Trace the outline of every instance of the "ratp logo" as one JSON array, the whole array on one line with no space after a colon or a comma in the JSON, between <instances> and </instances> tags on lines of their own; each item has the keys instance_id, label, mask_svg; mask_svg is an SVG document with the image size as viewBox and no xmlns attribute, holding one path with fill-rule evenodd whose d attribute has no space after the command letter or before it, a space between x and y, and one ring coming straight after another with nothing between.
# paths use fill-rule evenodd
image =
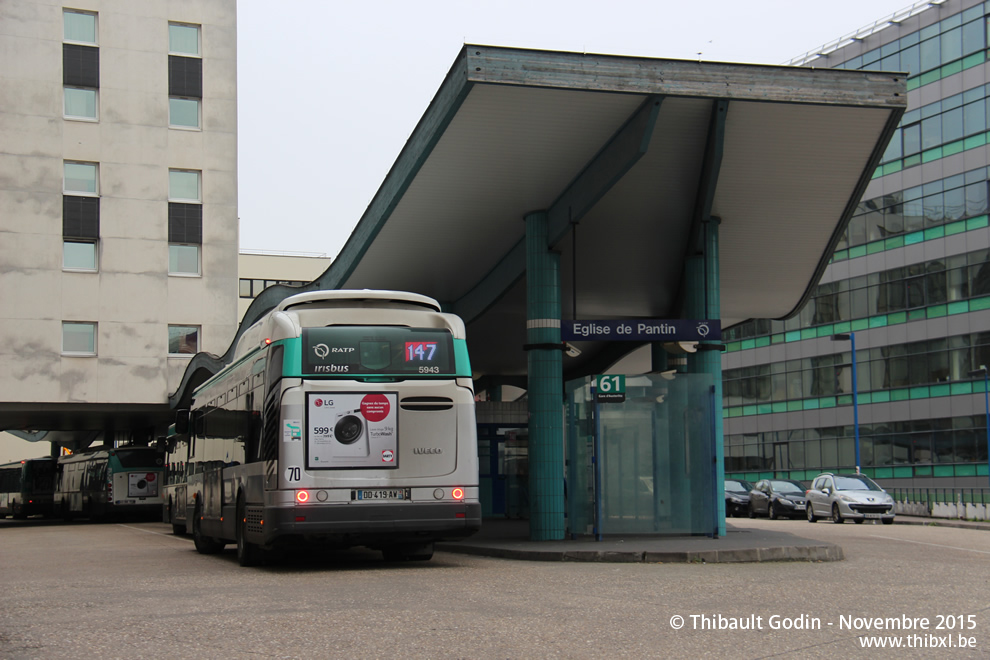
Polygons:
<instances>
[{"instance_id":1,"label":"ratp logo","mask_svg":"<svg viewBox=\"0 0 990 660\"><path fill-rule=\"evenodd\" d=\"M330 352L330 348L325 344L320 344L314 345L313 349L316 356L321 359L326 358Z\"/></svg>"},{"instance_id":2,"label":"ratp logo","mask_svg":"<svg viewBox=\"0 0 990 660\"><path fill-rule=\"evenodd\" d=\"M710 332L710 328L707 323L699 323L696 330L697 330L698 335L702 337L706 337Z\"/></svg>"}]
</instances>

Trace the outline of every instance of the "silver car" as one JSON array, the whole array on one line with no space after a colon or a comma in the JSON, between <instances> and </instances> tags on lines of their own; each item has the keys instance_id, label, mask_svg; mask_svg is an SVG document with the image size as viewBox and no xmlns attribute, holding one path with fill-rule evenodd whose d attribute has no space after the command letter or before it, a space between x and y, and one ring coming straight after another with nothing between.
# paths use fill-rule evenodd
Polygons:
<instances>
[{"instance_id":1,"label":"silver car","mask_svg":"<svg viewBox=\"0 0 990 660\"><path fill-rule=\"evenodd\" d=\"M809 522L815 522L820 518L830 518L835 523L841 523L848 519L861 523L865 520L880 520L885 524L892 524L895 518L893 498L871 479L861 474L844 475L829 473L824 473L816 477L807 493L807 505L806 514Z\"/></svg>"}]
</instances>

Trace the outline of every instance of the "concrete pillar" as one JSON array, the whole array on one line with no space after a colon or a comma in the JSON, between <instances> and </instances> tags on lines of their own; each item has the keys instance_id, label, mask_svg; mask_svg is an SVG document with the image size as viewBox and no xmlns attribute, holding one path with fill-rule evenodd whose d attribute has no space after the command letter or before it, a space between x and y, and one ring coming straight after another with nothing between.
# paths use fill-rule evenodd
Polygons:
<instances>
[{"instance_id":1,"label":"concrete pillar","mask_svg":"<svg viewBox=\"0 0 990 660\"><path fill-rule=\"evenodd\" d=\"M685 265L687 286L686 307L686 317L694 319L720 319L719 220L712 218L703 224L704 240L704 255L688 258ZM714 445L716 471L715 482L718 529L719 536L725 536L724 456L723 425L721 352L717 350L701 350L688 356L688 370L692 373L708 373L712 375L715 389L713 403L715 441Z\"/></svg>"},{"instance_id":2,"label":"concrete pillar","mask_svg":"<svg viewBox=\"0 0 990 660\"><path fill-rule=\"evenodd\" d=\"M565 531L564 504L564 481L562 351L555 346L560 344L560 320L561 316L559 254L550 251L548 245L547 212L531 212L526 218L527 343L531 345L528 356L529 460L530 522L530 538L535 541L564 539Z\"/></svg>"}]
</instances>

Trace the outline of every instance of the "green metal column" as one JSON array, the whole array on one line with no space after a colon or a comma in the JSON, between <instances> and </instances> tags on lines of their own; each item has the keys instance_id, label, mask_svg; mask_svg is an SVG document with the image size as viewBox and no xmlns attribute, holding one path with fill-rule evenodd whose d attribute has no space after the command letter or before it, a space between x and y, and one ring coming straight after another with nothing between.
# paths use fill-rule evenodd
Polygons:
<instances>
[{"instance_id":1,"label":"green metal column","mask_svg":"<svg viewBox=\"0 0 990 660\"><path fill-rule=\"evenodd\" d=\"M529 464L530 516L530 539L536 541L565 539L564 499L563 411L562 354L559 348L561 311L560 294L559 255L549 250L548 243L548 214L541 211L526 215L527 342L531 345L528 354Z\"/></svg>"},{"instance_id":2,"label":"green metal column","mask_svg":"<svg viewBox=\"0 0 990 660\"><path fill-rule=\"evenodd\" d=\"M719 220L712 216L708 221L702 223L704 255L687 258L685 268L688 285L686 310L688 318L705 319L720 319ZM713 402L715 445L714 450L716 470L715 479L716 500L719 536L725 536L724 456L721 354L720 350L700 350L688 356L689 371L693 373L708 373L712 375L715 389Z\"/></svg>"}]
</instances>

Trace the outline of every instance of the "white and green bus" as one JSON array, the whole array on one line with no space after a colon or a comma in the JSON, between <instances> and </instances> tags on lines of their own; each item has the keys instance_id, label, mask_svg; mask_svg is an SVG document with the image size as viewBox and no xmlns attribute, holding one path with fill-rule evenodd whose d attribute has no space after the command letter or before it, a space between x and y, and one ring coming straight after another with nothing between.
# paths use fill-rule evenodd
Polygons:
<instances>
[{"instance_id":1,"label":"white and green bus","mask_svg":"<svg viewBox=\"0 0 990 660\"><path fill-rule=\"evenodd\" d=\"M193 391L191 410L178 412L174 434L170 436L164 520L178 533L192 533L198 552L211 555L233 542L241 565L258 564L269 552L307 542L333 547L365 546L381 550L386 559L430 559L435 541L461 539L479 530L481 522L474 394L463 321L454 315L442 313L439 303L423 295L393 291L327 290L289 296L240 336L231 363Z\"/></svg>"},{"instance_id":2,"label":"white and green bus","mask_svg":"<svg viewBox=\"0 0 990 660\"><path fill-rule=\"evenodd\" d=\"M53 502L56 470L55 459L50 457L42 457L11 462L0 466L0 518L10 515L15 519L24 519L32 515L51 516L53 509Z\"/></svg>"},{"instance_id":3,"label":"white and green bus","mask_svg":"<svg viewBox=\"0 0 990 660\"><path fill-rule=\"evenodd\" d=\"M56 515L68 520L78 517L93 519L128 518L156 518L163 505L164 453L156 447L140 446L98 446L59 457L53 507Z\"/></svg>"}]
</instances>

